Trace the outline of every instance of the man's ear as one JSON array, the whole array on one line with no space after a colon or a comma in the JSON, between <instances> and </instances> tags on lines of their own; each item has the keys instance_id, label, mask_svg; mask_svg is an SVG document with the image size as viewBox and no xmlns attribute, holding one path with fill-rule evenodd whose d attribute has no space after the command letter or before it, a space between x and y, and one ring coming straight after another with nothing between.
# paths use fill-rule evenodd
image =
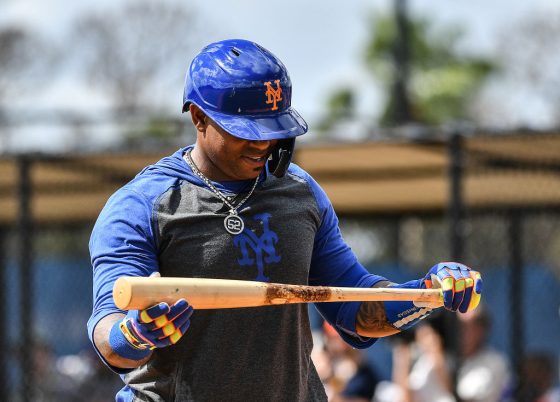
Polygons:
<instances>
[{"instance_id":1,"label":"man's ear","mask_svg":"<svg viewBox=\"0 0 560 402\"><path fill-rule=\"evenodd\" d=\"M207 124L208 119L204 112L194 104L190 104L189 106L189 110L191 115L192 122L195 127L198 131L202 132L206 130Z\"/></svg>"}]
</instances>

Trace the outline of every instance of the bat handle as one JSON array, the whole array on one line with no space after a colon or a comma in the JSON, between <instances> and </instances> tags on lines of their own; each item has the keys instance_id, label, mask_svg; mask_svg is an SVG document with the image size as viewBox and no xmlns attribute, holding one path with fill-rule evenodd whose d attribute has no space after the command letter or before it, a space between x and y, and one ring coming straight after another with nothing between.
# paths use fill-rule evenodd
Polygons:
<instances>
[{"instance_id":1,"label":"bat handle","mask_svg":"<svg viewBox=\"0 0 560 402\"><path fill-rule=\"evenodd\" d=\"M441 288L434 288L430 290L433 292L431 293L436 293L432 291L438 290L436 291L438 291L436 295L434 295L430 296L430 299L422 301L418 300L417 301L413 301L413 303L416 307L423 308L431 308L433 309L441 307L444 305L443 296L443 292Z\"/></svg>"}]
</instances>

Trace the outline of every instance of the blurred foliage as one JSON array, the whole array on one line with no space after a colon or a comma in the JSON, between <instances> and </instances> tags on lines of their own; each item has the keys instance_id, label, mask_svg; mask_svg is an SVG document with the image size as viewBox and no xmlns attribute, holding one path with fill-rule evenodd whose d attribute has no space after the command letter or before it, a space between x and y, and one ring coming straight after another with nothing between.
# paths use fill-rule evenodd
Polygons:
<instances>
[{"instance_id":1,"label":"blurred foliage","mask_svg":"<svg viewBox=\"0 0 560 402\"><path fill-rule=\"evenodd\" d=\"M194 142L196 138L196 133L189 119L182 116L178 118L170 118L166 116L151 116L144 123L135 128L129 128L125 133L124 139L127 149L146 150L152 150L156 147L162 147L167 146L171 147L184 146L184 144Z\"/></svg>"},{"instance_id":2,"label":"blurred foliage","mask_svg":"<svg viewBox=\"0 0 560 402\"><path fill-rule=\"evenodd\" d=\"M415 17L410 17L407 26L409 37L409 55L408 66L410 73L408 88L413 120L419 123L438 125L449 121L468 118L468 104L473 94L480 88L488 74L495 69L494 61L480 57L461 55L456 46L464 34L457 28L443 28L435 30L431 20ZM387 100L381 118L381 124L390 125L394 123L391 118L395 102L394 94L390 92L391 84L398 68L395 64L393 54L398 34L394 18L390 16L377 15L373 16L371 35L365 51L365 60L370 70L385 88Z\"/></svg>"},{"instance_id":3,"label":"blurred foliage","mask_svg":"<svg viewBox=\"0 0 560 402\"><path fill-rule=\"evenodd\" d=\"M0 71L3 71L0 75L0 100L6 92L9 85L13 79L13 75L18 73L23 65L28 62L30 58L28 53L24 51L29 40L28 34L20 28L13 28L9 27L0 31Z\"/></svg>"},{"instance_id":4,"label":"blurred foliage","mask_svg":"<svg viewBox=\"0 0 560 402\"><path fill-rule=\"evenodd\" d=\"M20 26L5 26L0 29L0 108L4 100L9 96L18 95L23 90L36 85L38 80L32 77L37 77L38 73L46 73L45 68L49 66L52 61L52 54L49 46L33 33Z\"/></svg>"},{"instance_id":5,"label":"blurred foliage","mask_svg":"<svg viewBox=\"0 0 560 402\"><path fill-rule=\"evenodd\" d=\"M25 93L42 89L49 80L45 80L44 76L51 75L54 58L54 51L53 46L33 32L21 26L4 25L0 27L0 150L3 151L11 145L11 134L7 124L13 118L13 114L7 109L13 106L15 101Z\"/></svg>"},{"instance_id":6,"label":"blurred foliage","mask_svg":"<svg viewBox=\"0 0 560 402\"><path fill-rule=\"evenodd\" d=\"M469 104L479 88L483 85L485 78L497 68L493 61L482 57L463 55L458 51L458 45L463 35L460 29L447 27L436 30L432 21L424 18L409 17L407 27L409 40L407 48L409 53L407 62L408 80L405 84L408 97L411 107L412 121L423 124L436 125L451 121L473 118L469 113ZM365 49L365 63L375 80L380 83L386 99L380 118L380 124L387 126L394 125L394 110L397 104L396 95L392 89L397 75L402 68L396 61L395 52L398 36L396 19L391 15L377 15L372 16L370 36ZM353 89L345 88L333 92L326 105L326 114L319 126L323 132L332 128L337 120L354 116L356 94Z\"/></svg>"},{"instance_id":7,"label":"blurred foliage","mask_svg":"<svg viewBox=\"0 0 560 402\"><path fill-rule=\"evenodd\" d=\"M189 40L192 36L194 23L193 12L181 3L166 1L155 2L146 0L126 1L110 12L105 11L94 13L89 12L78 20L74 28L75 51L84 57L83 74L96 88L103 91L112 98L115 107L128 112L137 112L144 107L155 107L154 94L160 86L185 68L186 59L190 48Z\"/></svg>"},{"instance_id":8,"label":"blurred foliage","mask_svg":"<svg viewBox=\"0 0 560 402\"><path fill-rule=\"evenodd\" d=\"M317 128L321 132L327 131L329 129L338 121L342 119L348 119L354 117L355 101L355 95L351 88L341 88L332 93L327 100L327 107L328 113L320 122Z\"/></svg>"},{"instance_id":9,"label":"blurred foliage","mask_svg":"<svg viewBox=\"0 0 560 402\"><path fill-rule=\"evenodd\" d=\"M177 132L180 132L180 128L185 124L183 120L177 119L172 121L168 119L161 118L157 118L150 119L147 125L143 131L144 135L156 138L166 139L173 138L177 135Z\"/></svg>"},{"instance_id":10,"label":"blurred foliage","mask_svg":"<svg viewBox=\"0 0 560 402\"><path fill-rule=\"evenodd\" d=\"M560 52L558 52L558 43L560 43L560 12L547 12L524 16L522 20L516 22L503 33L499 45L499 50L497 54L503 69L508 75L510 87L515 90L526 89L528 94L535 97L532 101L537 100L548 106L552 115L552 123L556 126L560 126Z\"/></svg>"},{"instance_id":11,"label":"blurred foliage","mask_svg":"<svg viewBox=\"0 0 560 402\"><path fill-rule=\"evenodd\" d=\"M147 0L129 1L119 4L107 11L87 12L77 20L73 28L77 60L80 60L81 75L97 90L108 96L113 105L113 119L121 125L122 140L119 146L139 150L144 150L172 146L185 141L185 120L170 118L164 110L168 104L164 94L176 92L177 86L182 84L196 25L193 8L181 2L169 0L155 2ZM179 97L175 111L180 108Z\"/></svg>"}]
</instances>

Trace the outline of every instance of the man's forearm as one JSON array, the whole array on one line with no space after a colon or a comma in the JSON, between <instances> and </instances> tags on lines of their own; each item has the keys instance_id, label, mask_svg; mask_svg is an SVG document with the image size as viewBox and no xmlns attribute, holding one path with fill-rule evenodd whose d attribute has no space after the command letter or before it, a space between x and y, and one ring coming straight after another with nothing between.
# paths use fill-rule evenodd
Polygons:
<instances>
[{"instance_id":1,"label":"man's forearm","mask_svg":"<svg viewBox=\"0 0 560 402\"><path fill-rule=\"evenodd\" d=\"M135 368L141 366L147 361L148 361L151 355L141 360L132 360L124 358L115 353L109 344L109 335L112 328L115 323L123 319L124 315L119 313L117 314L112 314L101 319L95 328L93 336L95 345L101 354L110 365L119 368Z\"/></svg>"},{"instance_id":2,"label":"man's forearm","mask_svg":"<svg viewBox=\"0 0 560 402\"><path fill-rule=\"evenodd\" d=\"M356 330L359 335L369 337L376 337L374 338L389 336L401 331L394 328L387 320L383 302L379 301L377 302L362 302L356 318ZM391 283L387 281L383 281L374 285L373 287L386 287Z\"/></svg>"}]
</instances>

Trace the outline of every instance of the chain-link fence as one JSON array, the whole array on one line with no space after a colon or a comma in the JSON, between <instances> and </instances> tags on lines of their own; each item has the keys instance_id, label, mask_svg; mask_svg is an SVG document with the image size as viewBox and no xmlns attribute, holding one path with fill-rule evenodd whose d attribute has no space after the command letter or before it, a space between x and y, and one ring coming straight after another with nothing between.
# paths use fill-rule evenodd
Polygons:
<instances>
[{"instance_id":1,"label":"chain-link fence","mask_svg":"<svg viewBox=\"0 0 560 402\"><path fill-rule=\"evenodd\" d=\"M398 282L421 277L435 262L458 259L481 271L484 278L484 302L493 318L489 344L508 358L515 374L511 392L522 392L521 373L526 356L542 351L556 361L560 355L559 332L560 276L560 134L518 134L455 136L455 140L424 144L400 143L382 150L388 161L393 151L400 167L371 173L363 165L364 155L348 150L350 164L337 172L332 187L327 176L316 176L325 187L340 215L343 234L364 264L372 271ZM0 161L1 282L0 339L0 393L12 401L110 401L121 384L120 379L101 364L88 341L85 326L91 310L91 272L87 244L95 218L109 195L147 164L157 161L165 152L150 154L61 156L56 158L34 155ZM389 376L391 344L385 339L365 353L382 375ZM417 147L435 159L421 158L423 167L415 168L416 158L413 153L403 153L411 147ZM360 202L343 194L352 194L348 184L355 180ZM447 327L458 338L456 324L450 317ZM459 360L460 345L458 339L450 348ZM336 174L339 161L335 160L328 167ZM368 195L369 185L384 191ZM368 152L364 147L357 146L355 152ZM373 150L386 145L367 144ZM367 205L367 196L379 202ZM307 170L306 159L298 160Z\"/></svg>"},{"instance_id":2,"label":"chain-link fence","mask_svg":"<svg viewBox=\"0 0 560 402\"><path fill-rule=\"evenodd\" d=\"M560 354L560 257L560 136L553 134L515 134L515 135L456 137L447 142L450 158L448 169L449 196L447 209L441 213L416 213L387 216L376 213L369 216L344 216L341 226L346 239L370 270L399 282L423 276L429 267L440 261L459 260L483 273L484 287L483 305L492 320L487 345L505 356L510 366L512 378L505 392L512 401L527 401L534 385L527 383L525 371L534 358L546 357L557 367ZM377 368L382 379L391 377L391 342L385 339L367 352L372 365ZM452 315L447 315L446 336L454 338L447 340L458 368L462 356L462 335L460 327ZM557 373L552 369L546 375L551 384L557 381ZM403 178L396 174L392 179L397 182Z\"/></svg>"}]
</instances>

